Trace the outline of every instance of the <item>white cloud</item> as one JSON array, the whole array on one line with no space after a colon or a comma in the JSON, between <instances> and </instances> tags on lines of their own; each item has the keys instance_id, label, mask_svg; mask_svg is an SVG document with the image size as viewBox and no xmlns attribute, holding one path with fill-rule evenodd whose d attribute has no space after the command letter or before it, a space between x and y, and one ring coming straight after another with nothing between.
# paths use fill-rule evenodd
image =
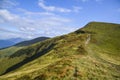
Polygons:
<instances>
[{"instance_id":1,"label":"white cloud","mask_svg":"<svg viewBox=\"0 0 120 80\"><path fill-rule=\"evenodd\" d=\"M6 21L14 20L14 19L18 18L18 16L10 13L10 12L5 9L1 9L0 12L0 18L4 19Z\"/></svg>"},{"instance_id":2,"label":"white cloud","mask_svg":"<svg viewBox=\"0 0 120 80\"><path fill-rule=\"evenodd\" d=\"M74 6L73 9L74 7L73 11L77 13L81 11L80 10L84 9L82 7Z\"/></svg>"},{"instance_id":3,"label":"white cloud","mask_svg":"<svg viewBox=\"0 0 120 80\"><path fill-rule=\"evenodd\" d=\"M39 6L40 6L46 11L44 12L34 12L26 10L21 8L17 8L17 7L15 8L16 12L20 13L18 14L16 14L10 11L9 10L8 8L12 7L17 5L17 4L9 0L7 0L5 1L7 2L3 2L4 1L6 0L4 0L2 0L2 4L2 7L0 4L0 27L1 28L7 27L5 25L3 26L1 26L3 24L7 24L7 26L8 28L9 24L11 26L7 29L14 29L12 30L14 31L4 29L0 29L1 34L0 33L0 38L13 38L17 37L26 38L33 38L41 36L49 36L51 37L67 33L75 30L77 28L70 27L69 25L72 21L71 19L63 17L52 12L60 12L67 13L74 12L78 12L83 8L75 6L71 9L64 8L53 6L47 6L43 3L45 3L44 0L39 1ZM4 7L7 6L8 3L9 4L8 7ZM16 31L13 30L17 29Z\"/></svg>"},{"instance_id":4,"label":"white cloud","mask_svg":"<svg viewBox=\"0 0 120 80\"><path fill-rule=\"evenodd\" d=\"M71 31L71 29L75 30L75 28L70 27L66 26L73 20L66 18L56 15L44 15L44 17L42 13L43 13L45 12L40 13L42 12L34 13L36 12L31 12L26 10L22 12L23 15L22 16L12 13L6 9L1 9L0 12L0 20L1 20L0 22L2 25L3 21L2 21L3 19L5 24L10 24L12 25L11 30L12 28L17 29L18 33L16 32L9 32L8 30L8 34L6 30L6 35L10 34L9 35L9 36L14 37L29 38L30 38L30 36L33 38L41 36L52 36L50 37L56 36L62 34L64 34ZM36 18L34 17L35 15L36 17ZM2 35L2 34L0 35L1 37Z\"/></svg>"},{"instance_id":5,"label":"white cloud","mask_svg":"<svg viewBox=\"0 0 120 80\"><path fill-rule=\"evenodd\" d=\"M61 12L68 13L72 11L71 9L64 8L53 6L49 6L45 5L45 1L43 0L39 0L39 1L38 5L42 8L47 11L54 11Z\"/></svg>"},{"instance_id":6,"label":"white cloud","mask_svg":"<svg viewBox=\"0 0 120 80\"><path fill-rule=\"evenodd\" d=\"M21 37L19 38L24 38L23 35L26 36L27 36L26 33L22 33L13 31L7 30L9 29L5 29L1 27L0 28L0 33L3 35L0 35L0 39L5 39L14 38Z\"/></svg>"},{"instance_id":7,"label":"white cloud","mask_svg":"<svg viewBox=\"0 0 120 80\"><path fill-rule=\"evenodd\" d=\"M74 12L78 12L83 8L81 7L75 6L71 9L59 7L53 6L49 6L45 5L45 0L39 0L38 5L43 9L49 12L60 12L67 13ZM85 1L87 0L83 0Z\"/></svg>"},{"instance_id":8,"label":"white cloud","mask_svg":"<svg viewBox=\"0 0 120 80\"><path fill-rule=\"evenodd\" d=\"M17 11L22 12L26 15L36 15L49 16L54 16L56 14L49 12L32 12L21 8L17 8Z\"/></svg>"},{"instance_id":9,"label":"white cloud","mask_svg":"<svg viewBox=\"0 0 120 80\"><path fill-rule=\"evenodd\" d=\"M1 9L10 8L15 6L19 4L18 3L12 0L0 0L0 7Z\"/></svg>"}]
</instances>

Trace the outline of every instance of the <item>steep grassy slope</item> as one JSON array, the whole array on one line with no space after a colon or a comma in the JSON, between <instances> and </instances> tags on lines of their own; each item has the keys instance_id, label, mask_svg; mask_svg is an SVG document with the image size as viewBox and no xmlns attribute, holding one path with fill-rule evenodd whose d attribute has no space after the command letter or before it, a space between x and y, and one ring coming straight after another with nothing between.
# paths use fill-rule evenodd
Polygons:
<instances>
[{"instance_id":1,"label":"steep grassy slope","mask_svg":"<svg viewBox=\"0 0 120 80\"><path fill-rule=\"evenodd\" d=\"M92 37L91 42L93 44L89 45L94 49L94 52L96 49L96 52L103 53L98 55L101 56L106 59L106 57L109 57L114 60L114 59L118 61L120 61L120 26L119 24L115 24L109 23L109 24L97 22L93 22L87 25L81 30L88 32L93 32L93 34L91 34L91 39Z\"/></svg>"},{"instance_id":2,"label":"steep grassy slope","mask_svg":"<svg viewBox=\"0 0 120 80\"><path fill-rule=\"evenodd\" d=\"M47 39L49 39L49 37L40 37L30 40L20 42L10 47L6 48L0 50L0 57L4 57L9 56L16 52L17 50L22 49L22 47L28 46L38 42L43 41Z\"/></svg>"},{"instance_id":3,"label":"steep grassy slope","mask_svg":"<svg viewBox=\"0 0 120 80\"><path fill-rule=\"evenodd\" d=\"M97 22L93 22L88 24L83 28L67 35L62 36L53 38L39 43L34 44L18 51L9 57L9 59L16 58L25 57L18 63L20 64L21 63L25 65L20 65L19 69L16 65L7 69L8 73L4 75L0 76L0 80L76 80L74 79L83 80L119 80L120 78L120 55L119 50L120 44L119 40L120 32L120 25L118 24L104 23ZM14 71L13 67L14 68L17 67Z\"/></svg>"},{"instance_id":4,"label":"steep grassy slope","mask_svg":"<svg viewBox=\"0 0 120 80\"><path fill-rule=\"evenodd\" d=\"M0 75L6 72L6 71L9 67L13 66L18 63L24 60L25 58L26 60L27 55L24 55L24 54L21 56L11 57L14 56L17 52L18 55L22 54L23 51L25 53L31 51L32 49L31 48L27 50L25 49L29 47L26 45L31 45L38 42L39 43L41 41L48 39L48 37L38 37L40 38L35 38L35 39L22 42L19 43L13 46L3 49L0 50L0 66L1 64L0 69Z\"/></svg>"}]
</instances>

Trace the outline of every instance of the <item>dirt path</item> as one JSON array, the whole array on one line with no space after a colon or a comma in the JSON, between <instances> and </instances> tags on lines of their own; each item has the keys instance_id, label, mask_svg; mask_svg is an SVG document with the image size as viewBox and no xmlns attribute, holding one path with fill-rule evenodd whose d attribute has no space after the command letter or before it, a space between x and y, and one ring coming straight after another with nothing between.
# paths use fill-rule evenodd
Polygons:
<instances>
[{"instance_id":1,"label":"dirt path","mask_svg":"<svg viewBox=\"0 0 120 80\"><path fill-rule=\"evenodd\" d=\"M91 35L89 33L87 36L87 39L85 43L85 46L88 44L91 39Z\"/></svg>"}]
</instances>

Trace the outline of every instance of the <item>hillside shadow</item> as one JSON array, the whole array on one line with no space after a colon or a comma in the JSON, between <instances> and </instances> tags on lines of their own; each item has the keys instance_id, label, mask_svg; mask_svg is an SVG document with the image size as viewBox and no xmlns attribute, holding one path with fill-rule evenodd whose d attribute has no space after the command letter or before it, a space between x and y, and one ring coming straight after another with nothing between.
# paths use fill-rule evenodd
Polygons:
<instances>
[{"instance_id":1,"label":"hillside shadow","mask_svg":"<svg viewBox=\"0 0 120 80\"><path fill-rule=\"evenodd\" d=\"M15 70L20 67L27 63L32 61L42 56L48 52L53 48L55 44L51 44L51 45L47 47L48 48L41 50L43 51L38 52L40 48L40 47L37 48L34 55L30 57L28 57L22 61L14 65L6 70L7 71L0 75L3 75L14 70Z\"/></svg>"}]
</instances>

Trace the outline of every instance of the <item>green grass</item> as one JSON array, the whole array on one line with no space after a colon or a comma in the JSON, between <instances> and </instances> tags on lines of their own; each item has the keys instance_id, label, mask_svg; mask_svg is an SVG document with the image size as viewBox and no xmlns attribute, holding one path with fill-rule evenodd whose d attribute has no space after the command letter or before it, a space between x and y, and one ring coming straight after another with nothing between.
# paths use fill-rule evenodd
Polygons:
<instances>
[{"instance_id":1,"label":"green grass","mask_svg":"<svg viewBox=\"0 0 120 80\"><path fill-rule=\"evenodd\" d=\"M45 54L25 64L19 68L2 76L0 76L0 80L73 80L77 78L79 80L119 80L120 78L120 56L119 52L120 42L119 43L120 37L120 25L118 24L105 23L97 22L93 22L88 24L83 28L72 33L66 35L60 36L41 42L32 45L21 49L15 52L10 59L3 60L0 64L4 64L4 61L6 62L8 60L12 62L13 57L13 61L20 62L19 60L23 60L23 55L25 59L29 57L31 58L32 56L40 54L42 52L46 51ZM90 40L88 44L87 45L85 44L88 38L88 37L90 33ZM10 64L6 65L8 67L12 65ZM17 59L15 58L19 58L18 60ZM22 59L20 59L21 56Z\"/></svg>"},{"instance_id":2,"label":"green grass","mask_svg":"<svg viewBox=\"0 0 120 80\"><path fill-rule=\"evenodd\" d=\"M120 38L120 25L119 24L105 23L95 22L93 22L87 25L86 26L86 27L82 29L83 31L88 32L92 32L95 34L92 34L92 40L93 44L95 44L101 48L106 50L110 52L112 53L109 53L113 56L120 56L119 51L120 53L120 47L119 49L120 45L120 40L119 42Z\"/></svg>"},{"instance_id":3,"label":"green grass","mask_svg":"<svg viewBox=\"0 0 120 80\"><path fill-rule=\"evenodd\" d=\"M0 58L9 56L15 53L17 50L22 49L22 47L13 46L5 49L0 50Z\"/></svg>"}]
</instances>

